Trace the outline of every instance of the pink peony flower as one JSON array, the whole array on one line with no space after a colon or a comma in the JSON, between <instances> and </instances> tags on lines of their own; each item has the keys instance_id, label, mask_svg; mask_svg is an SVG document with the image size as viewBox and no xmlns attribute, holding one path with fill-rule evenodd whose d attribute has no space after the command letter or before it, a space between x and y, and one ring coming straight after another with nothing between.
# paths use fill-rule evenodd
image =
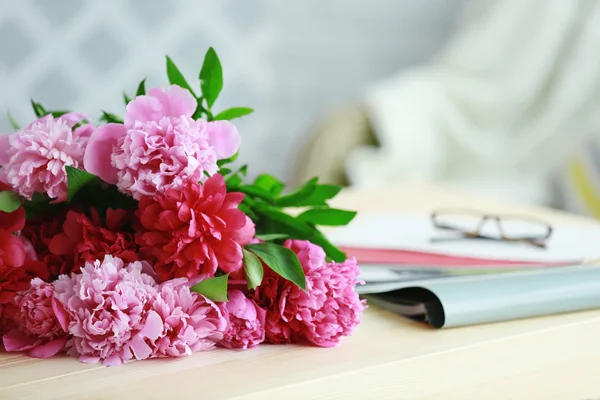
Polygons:
<instances>
[{"instance_id":1,"label":"pink peony flower","mask_svg":"<svg viewBox=\"0 0 600 400\"><path fill-rule=\"evenodd\" d=\"M255 292L255 298L260 306L267 310L266 325L266 339L273 343L308 342L318 346L327 347L335 346L341 337L350 335L358 323L365 306L354 289L359 270L355 259L349 259L342 263L327 263L324 251L319 247L307 241L288 241L284 244L296 253L306 275L306 292L302 291L299 287L275 274L272 270L265 268L265 277L262 284Z\"/></svg>"},{"instance_id":2,"label":"pink peony flower","mask_svg":"<svg viewBox=\"0 0 600 400\"><path fill-rule=\"evenodd\" d=\"M136 240L140 247L140 251L154 266L158 274L165 280L180 277L185 277L192 281L214 276L218 267L225 272L233 272L242 268L242 243L248 243L254 234L253 224L238 207L245 195L239 193L227 193L223 177L217 174L210 178L202 185L190 181L185 188L177 190L171 189L162 195L154 197L145 197L141 199L137 213L141 226Z\"/></svg>"},{"instance_id":3,"label":"pink peony flower","mask_svg":"<svg viewBox=\"0 0 600 400\"><path fill-rule=\"evenodd\" d=\"M80 361L94 363L102 360L104 365L116 365L127 362L133 358L140 360L150 357L153 350L141 338L151 336L148 332L154 330L151 323L147 323L148 311L157 294L156 281L142 271L149 266L136 262L125 265L121 259L107 255L102 262L88 263L82 268L80 274L62 275L54 284L60 320L67 321L65 325L72 337L67 345L69 355L78 356Z\"/></svg>"},{"instance_id":4,"label":"pink peony flower","mask_svg":"<svg viewBox=\"0 0 600 400\"><path fill-rule=\"evenodd\" d=\"M186 279L177 279L163 283L152 305L152 310L148 317L148 324L155 328L147 330L146 341L152 349L153 357L178 357L190 355L196 352L210 350L221 339L228 326L228 322L217 305L203 296L190 291Z\"/></svg>"},{"instance_id":5,"label":"pink peony flower","mask_svg":"<svg viewBox=\"0 0 600 400\"><path fill-rule=\"evenodd\" d=\"M38 278L31 280L31 285L29 289L16 295L15 300L17 312L13 317L18 323L18 327L11 330L2 337L3 344L7 352L28 351L28 356L39 358L48 358L63 350L66 344L68 335L56 316L55 309L54 288L52 284L46 283Z\"/></svg>"},{"instance_id":6,"label":"pink peony flower","mask_svg":"<svg viewBox=\"0 0 600 400\"><path fill-rule=\"evenodd\" d=\"M9 184L12 189L27 199L31 199L34 193L46 194L58 202L65 201L67 197L67 186L65 166L82 167L85 148L93 128L89 123L74 129L72 128L84 118L78 114L68 114L57 119L47 116L34 122L30 126L3 139L6 143L0 144L0 163L3 167L0 171L0 180Z\"/></svg>"},{"instance_id":7,"label":"pink peony flower","mask_svg":"<svg viewBox=\"0 0 600 400\"><path fill-rule=\"evenodd\" d=\"M108 124L100 127L92 134L84 159L84 164L87 170L111 184L117 184L122 192L130 194L137 199L185 186L189 181L198 182L204 180L206 174L212 175L218 171L217 160L230 157L236 153L240 144L240 137L234 125L226 121L208 122L191 118L197 107L197 101L188 91L174 84L166 91L159 88L151 89L147 95L138 97L128 104L124 124Z\"/></svg>"},{"instance_id":8,"label":"pink peony flower","mask_svg":"<svg viewBox=\"0 0 600 400\"><path fill-rule=\"evenodd\" d=\"M256 347L265 340L265 324L266 312L256 304L253 300L246 297L242 291L238 290L231 290L229 293L229 301L222 304L224 312L229 317L229 328L225 334L225 337L219 343L220 346L234 349L246 349Z\"/></svg>"}]
</instances>

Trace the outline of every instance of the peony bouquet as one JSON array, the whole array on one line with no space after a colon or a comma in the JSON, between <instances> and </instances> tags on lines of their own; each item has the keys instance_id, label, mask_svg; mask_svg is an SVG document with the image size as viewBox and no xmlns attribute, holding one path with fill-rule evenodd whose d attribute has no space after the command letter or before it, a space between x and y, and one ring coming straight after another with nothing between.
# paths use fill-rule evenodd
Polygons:
<instances>
[{"instance_id":1,"label":"peony bouquet","mask_svg":"<svg viewBox=\"0 0 600 400\"><path fill-rule=\"evenodd\" d=\"M132 98L126 95L124 117L103 111L99 124L93 124L84 113L48 110L32 100L36 120L22 128L11 118L15 133L0 136L0 336L5 352L26 352L31 357L46 358L63 352L84 362L117 365L133 360L184 356L214 348L247 349L263 343L294 343L333 347L358 324L365 305L355 292L359 266L325 238L318 225L347 225L356 213L329 207L328 203L341 188L319 183L316 177L294 191L284 191L284 184L272 176L261 174L251 183L245 182L246 166L233 168L242 138L231 120L251 113L252 109L240 107L215 113L212 108L223 86L221 63L212 47L207 53L199 75L199 94L191 87L169 56L166 61L170 87L146 90L143 80Z\"/></svg>"}]
</instances>

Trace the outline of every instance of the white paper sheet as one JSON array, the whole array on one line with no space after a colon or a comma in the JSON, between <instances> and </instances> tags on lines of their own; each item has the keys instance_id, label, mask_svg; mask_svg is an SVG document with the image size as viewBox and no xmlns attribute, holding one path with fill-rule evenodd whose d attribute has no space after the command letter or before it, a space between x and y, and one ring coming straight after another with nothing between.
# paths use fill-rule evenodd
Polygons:
<instances>
[{"instance_id":1,"label":"white paper sheet","mask_svg":"<svg viewBox=\"0 0 600 400\"><path fill-rule=\"evenodd\" d=\"M539 248L528 244L522 243L475 239L465 239L454 233L437 229L433 226L429 215L403 214L374 214L362 213L348 226L329 233L330 238L336 245L410 250L436 253L457 256L530 262L564 262L573 263L600 258L600 227L589 226L580 227L553 225L554 230L545 248Z\"/></svg>"}]
</instances>

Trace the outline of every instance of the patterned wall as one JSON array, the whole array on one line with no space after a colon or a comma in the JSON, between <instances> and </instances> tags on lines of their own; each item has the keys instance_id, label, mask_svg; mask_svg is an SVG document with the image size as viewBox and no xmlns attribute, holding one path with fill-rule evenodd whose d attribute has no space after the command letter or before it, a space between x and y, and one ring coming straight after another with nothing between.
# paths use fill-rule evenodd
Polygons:
<instances>
[{"instance_id":1,"label":"patterned wall","mask_svg":"<svg viewBox=\"0 0 600 400\"><path fill-rule=\"evenodd\" d=\"M150 85L165 85L164 55L169 53L190 80L196 77L205 51L211 45L218 51L224 65L225 87L216 109L237 105L256 108L255 115L240 121L239 127L245 139L242 160L252 162L252 171L266 170L284 178L289 172L289 160L313 123L333 106L359 97L364 85L407 66L425 61L438 49L451 30L461 0L259 0L0 0L0 132L6 133L11 130L4 110L9 109L14 117L23 124L33 117L27 102L32 97L51 108L84 110L97 119L100 108L122 114L121 90L133 92L139 81L146 76Z\"/></svg>"}]
</instances>

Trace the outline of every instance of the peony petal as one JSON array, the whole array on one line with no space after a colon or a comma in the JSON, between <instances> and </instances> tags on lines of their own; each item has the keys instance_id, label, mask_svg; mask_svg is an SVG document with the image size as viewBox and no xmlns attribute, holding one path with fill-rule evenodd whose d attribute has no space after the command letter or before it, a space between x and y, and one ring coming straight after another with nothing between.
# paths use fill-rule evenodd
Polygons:
<instances>
[{"instance_id":1,"label":"peony petal","mask_svg":"<svg viewBox=\"0 0 600 400\"><path fill-rule=\"evenodd\" d=\"M71 241L65 233L59 233L52 238L48 246L49 251L53 254L61 256L64 255L69 255L73 253L73 246L77 243Z\"/></svg>"},{"instance_id":2,"label":"peony petal","mask_svg":"<svg viewBox=\"0 0 600 400\"><path fill-rule=\"evenodd\" d=\"M7 352L17 352L29 350L33 348L36 344L39 339L32 336L25 335L20 330L14 329L3 335L2 340L4 347Z\"/></svg>"},{"instance_id":3,"label":"peony petal","mask_svg":"<svg viewBox=\"0 0 600 400\"><path fill-rule=\"evenodd\" d=\"M228 158L236 154L239 149L241 142L241 138L235 125L228 121L212 121L207 124L208 139L211 146L213 146L219 159Z\"/></svg>"},{"instance_id":4,"label":"peony petal","mask_svg":"<svg viewBox=\"0 0 600 400\"><path fill-rule=\"evenodd\" d=\"M127 130L124 125L111 123L99 127L93 132L88 142L84 157L84 168L89 172L99 177L107 183L113 184L117 184L117 170L112 166L111 157L118 140L126 134Z\"/></svg>"},{"instance_id":5,"label":"peony petal","mask_svg":"<svg viewBox=\"0 0 600 400\"><path fill-rule=\"evenodd\" d=\"M86 115L81 113L75 112L71 112L63 115L58 118L58 120L64 121L71 128L72 128L83 121L88 119Z\"/></svg>"},{"instance_id":6,"label":"peony petal","mask_svg":"<svg viewBox=\"0 0 600 400\"><path fill-rule=\"evenodd\" d=\"M197 101L188 90L182 88L176 85L172 85L166 92L161 88L154 88L148 91L147 95L137 97L127 105L127 110L124 121L126 127L131 128L137 122L159 121L165 117L173 117L177 118L182 116L191 117L195 111L197 106Z\"/></svg>"},{"instance_id":7,"label":"peony petal","mask_svg":"<svg viewBox=\"0 0 600 400\"><path fill-rule=\"evenodd\" d=\"M232 238L242 246L249 244L254 238L255 234L255 225L253 221L246 215L246 224L242 229L235 231Z\"/></svg>"},{"instance_id":8,"label":"peony petal","mask_svg":"<svg viewBox=\"0 0 600 400\"><path fill-rule=\"evenodd\" d=\"M0 166L6 165L10 160L10 158L8 154L8 149L9 151L10 147L9 141L10 135L8 135L0 134Z\"/></svg>"},{"instance_id":9,"label":"peony petal","mask_svg":"<svg viewBox=\"0 0 600 400\"><path fill-rule=\"evenodd\" d=\"M62 304L55 296L52 300L52 308L57 320L64 331L67 332L69 331L70 318L67 312Z\"/></svg>"},{"instance_id":10,"label":"peony petal","mask_svg":"<svg viewBox=\"0 0 600 400\"><path fill-rule=\"evenodd\" d=\"M123 361L118 353L114 353L107 358L103 360L103 365L106 366L116 366L124 364L123 363Z\"/></svg>"},{"instance_id":11,"label":"peony petal","mask_svg":"<svg viewBox=\"0 0 600 400\"><path fill-rule=\"evenodd\" d=\"M74 130L73 135L75 137L83 138L87 138L91 137L91 136L95 130L95 127L91 124L84 124Z\"/></svg>"},{"instance_id":12,"label":"peony petal","mask_svg":"<svg viewBox=\"0 0 600 400\"><path fill-rule=\"evenodd\" d=\"M3 304L12 303L14 299L15 295L15 293L13 292L4 291L0 291L0 305Z\"/></svg>"},{"instance_id":13,"label":"peony petal","mask_svg":"<svg viewBox=\"0 0 600 400\"><path fill-rule=\"evenodd\" d=\"M106 212L106 227L114 232L120 231L123 226L127 221L129 213L128 211L123 209L119 209L115 210L109 207Z\"/></svg>"},{"instance_id":14,"label":"peony petal","mask_svg":"<svg viewBox=\"0 0 600 400\"><path fill-rule=\"evenodd\" d=\"M151 356L153 350L148 346L140 335L137 335L131 339L128 345L134 357L138 360L144 360Z\"/></svg>"},{"instance_id":15,"label":"peony petal","mask_svg":"<svg viewBox=\"0 0 600 400\"><path fill-rule=\"evenodd\" d=\"M139 333L140 337L149 339L153 341L157 340L163 333L164 329L164 324L162 319L156 311L151 310L148 314L145 324L143 328ZM182 279L182 283L186 281L185 279Z\"/></svg>"},{"instance_id":16,"label":"peony petal","mask_svg":"<svg viewBox=\"0 0 600 400\"><path fill-rule=\"evenodd\" d=\"M6 266L15 268L16 267L22 267L26 259L26 255L24 245L22 241L16 236L9 232L0 229L0 244L2 244L2 249L4 252L3 257L3 261Z\"/></svg>"},{"instance_id":17,"label":"peony petal","mask_svg":"<svg viewBox=\"0 0 600 400\"><path fill-rule=\"evenodd\" d=\"M101 357L82 355L81 354L78 358L79 361L84 363L91 364L95 364L99 362Z\"/></svg>"},{"instance_id":18,"label":"peony petal","mask_svg":"<svg viewBox=\"0 0 600 400\"><path fill-rule=\"evenodd\" d=\"M25 225L25 211L23 207L19 207L18 209L13 212L9 213L0 211L0 228L9 232L15 232L19 231L23 229Z\"/></svg>"},{"instance_id":19,"label":"peony petal","mask_svg":"<svg viewBox=\"0 0 600 400\"><path fill-rule=\"evenodd\" d=\"M46 359L51 357L63 350L67 342L67 336L65 335L64 337L58 338L42 345L37 346L28 351L29 357Z\"/></svg>"},{"instance_id":20,"label":"peony petal","mask_svg":"<svg viewBox=\"0 0 600 400\"><path fill-rule=\"evenodd\" d=\"M36 250L31 241L26 238L23 236L19 236L20 239L23 243L26 256L26 260L37 261L38 261L38 258Z\"/></svg>"}]
</instances>

